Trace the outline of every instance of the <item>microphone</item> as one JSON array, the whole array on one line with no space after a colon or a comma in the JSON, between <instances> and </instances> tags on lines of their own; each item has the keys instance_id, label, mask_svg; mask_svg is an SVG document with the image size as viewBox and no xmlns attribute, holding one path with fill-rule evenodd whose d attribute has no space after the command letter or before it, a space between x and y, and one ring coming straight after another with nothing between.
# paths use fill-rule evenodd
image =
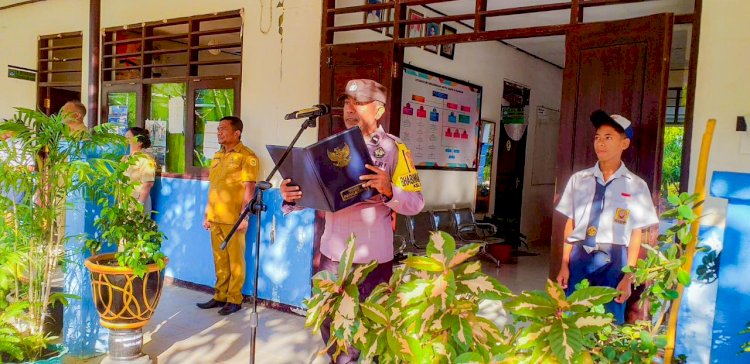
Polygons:
<instances>
[{"instance_id":1,"label":"microphone","mask_svg":"<svg viewBox=\"0 0 750 364\"><path fill-rule=\"evenodd\" d=\"M284 119L286 120L295 119L318 117L326 115L331 111L329 105L319 104L312 107L292 112L286 115Z\"/></svg>"}]
</instances>

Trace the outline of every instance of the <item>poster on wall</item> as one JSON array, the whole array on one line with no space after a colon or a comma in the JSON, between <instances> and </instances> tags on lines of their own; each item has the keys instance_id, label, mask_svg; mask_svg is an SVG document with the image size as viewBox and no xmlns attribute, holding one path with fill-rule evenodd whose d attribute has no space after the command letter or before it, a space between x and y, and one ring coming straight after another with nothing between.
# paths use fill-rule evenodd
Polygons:
<instances>
[{"instance_id":1,"label":"poster on wall","mask_svg":"<svg viewBox=\"0 0 750 364\"><path fill-rule=\"evenodd\" d=\"M204 135L202 152L205 160L209 160L213 158L216 152L218 152L221 146L218 141L218 131L219 121L206 121Z\"/></svg>"},{"instance_id":2,"label":"poster on wall","mask_svg":"<svg viewBox=\"0 0 750 364\"><path fill-rule=\"evenodd\" d=\"M128 127L128 106L124 105L110 105L109 110L107 122L111 124L116 126L116 133L124 136L127 131Z\"/></svg>"},{"instance_id":3,"label":"poster on wall","mask_svg":"<svg viewBox=\"0 0 750 364\"><path fill-rule=\"evenodd\" d=\"M476 159L480 121L482 88L477 85L443 76L433 72L411 66L404 66L400 115L400 137L410 149L415 165L421 169L445 169L475 171L477 166Z\"/></svg>"},{"instance_id":4,"label":"poster on wall","mask_svg":"<svg viewBox=\"0 0 750 364\"><path fill-rule=\"evenodd\" d=\"M147 119L145 122L145 127L149 132L151 139L151 149L150 151L157 161L160 166L164 166L166 162L166 148L167 144L166 140L167 128L167 122L162 120L153 120Z\"/></svg>"}]
</instances>

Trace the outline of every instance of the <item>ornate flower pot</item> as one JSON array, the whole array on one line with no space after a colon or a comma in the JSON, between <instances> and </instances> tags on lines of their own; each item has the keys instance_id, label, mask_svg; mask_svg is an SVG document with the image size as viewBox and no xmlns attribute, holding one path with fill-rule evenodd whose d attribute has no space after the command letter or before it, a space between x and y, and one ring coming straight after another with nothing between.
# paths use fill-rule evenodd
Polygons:
<instances>
[{"instance_id":1,"label":"ornate flower pot","mask_svg":"<svg viewBox=\"0 0 750 364\"><path fill-rule=\"evenodd\" d=\"M93 294L101 325L110 330L109 345L109 356L104 362L150 362L149 358L142 354L142 327L148 323L152 316L159 301L163 285L164 274L155 263L148 266L148 271L143 278L137 277L131 269L118 265L113 253L93 256L86 260L85 265L90 271Z\"/></svg>"}]
</instances>

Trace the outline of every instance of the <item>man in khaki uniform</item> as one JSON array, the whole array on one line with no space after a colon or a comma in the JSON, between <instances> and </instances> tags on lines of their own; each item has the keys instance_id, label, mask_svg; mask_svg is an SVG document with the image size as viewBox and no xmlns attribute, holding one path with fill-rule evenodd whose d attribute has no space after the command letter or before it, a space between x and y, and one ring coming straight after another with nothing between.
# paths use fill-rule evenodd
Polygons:
<instances>
[{"instance_id":1,"label":"man in khaki uniform","mask_svg":"<svg viewBox=\"0 0 750 364\"><path fill-rule=\"evenodd\" d=\"M248 227L248 220L242 221L225 250L220 250L220 245L227 235L243 210L252 198L259 169L258 159L253 151L242 144L240 140L243 124L239 117L229 116L221 119L218 129L218 141L221 147L211 162L209 178L210 183L208 201L204 221L204 227L211 232L212 247L216 272L215 296L207 302L196 304L201 309L221 307L219 314L228 315L239 310L243 299L241 291L246 276L245 253L245 233Z\"/></svg>"}]
</instances>

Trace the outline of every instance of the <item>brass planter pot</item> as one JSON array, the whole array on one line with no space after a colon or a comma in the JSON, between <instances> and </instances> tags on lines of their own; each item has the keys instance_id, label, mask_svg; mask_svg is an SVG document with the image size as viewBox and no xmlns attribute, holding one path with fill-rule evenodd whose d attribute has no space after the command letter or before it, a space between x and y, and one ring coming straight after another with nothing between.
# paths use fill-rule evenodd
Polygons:
<instances>
[{"instance_id":1,"label":"brass planter pot","mask_svg":"<svg viewBox=\"0 0 750 364\"><path fill-rule=\"evenodd\" d=\"M159 269L156 264L149 265L147 274L142 278L136 277L131 269L117 265L114 253L92 256L86 260L85 265L90 271L93 294L101 325L106 328L114 330L132 330L139 329L146 325L152 317L161 296L164 278L164 271Z\"/></svg>"}]
</instances>

